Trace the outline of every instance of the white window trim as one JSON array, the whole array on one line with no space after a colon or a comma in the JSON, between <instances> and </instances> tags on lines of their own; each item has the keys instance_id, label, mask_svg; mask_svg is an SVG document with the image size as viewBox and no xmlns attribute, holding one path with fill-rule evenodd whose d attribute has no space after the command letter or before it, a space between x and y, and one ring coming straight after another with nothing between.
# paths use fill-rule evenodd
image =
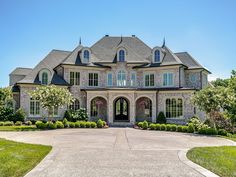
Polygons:
<instances>
[{"instance_id":1,"label":"white window trim","mask_svg":"<svg viewBox=\"0 0 236 177\"><path fill-rule=\"evenodd\" d=\"M49 69L45 68L39 71L39 80L42 84L42 75L44 72L47 73L48 77L48 81L47 85L51 82L52 76L51 71ZM44 83L43 85L45 85Z\"/></svg>"},{"instance_id":2,"label":"white window trim","mask_svg":"<svg viewBox=\"0 0 236 177\"><path fill-rule=\"evenodd\" d=\"M106 85L109 87L112 87L113 86L113 73L111 72L107 72L107 81ZM112 84L110 86L108 81L110 80L108 79L109 77L108 78L109 74L111 74L111 82Z\"/></svg>"},{"instance_id":3,"label":"white window trim","mask_svg":"<svg viewBox=\"0 0 236 177\"><path fill-rule=\"evenodd\" d=\"M38 100L39 104L39 114L31 114L30 111L31 113L30 108L31 104L30 106L31 101L34 101L35 107L34 108L34 112L36 112L36 100L31 100L30 98L29 105L29 116L32 117L39 117L41 113L41 110L40 103Z\"/></svg>"},{"instance_id":4,"label":"white window trim","mask_svg":"<svg viewBox=\"0 0 236 177\"><path fill-rule=\"evenodd\" d=\"M126 62L127 52L127 50L126 49L122 47L123 48L119 48L117 51L117 62L120 62L119 58L119 54L120 50L124 50L124 57L125 57L123 62ZM122 63L122 62L121 61L121 63Z\"/></svg>"},{"instance_id":5,"label":"white window trim","mask_svg":"<svg viewBox=\"0 0 236 177\"><path fill-rule=\"evenodd\" d=\"M166 105L166 101L167 99L171 99L175 98L177 100L178 99L182 99L182 105L183 111L182 109L183 115L178 117L171 117L166 119L185 119L184 116L185 106L184 102L184 98L183 97L175 96L169 96L171 97L166 97L164 100L164 113L166 118L166 109L167 111Z\"/></svg>"},{"instance_id":6,"label":"white window trim","mask_svg":"<svg viewBox=\"0 0 236 177\"><path fill-rule=\"evenodd\" d=\"M121 69L117 71L116 76L116 86L119 87L127 87L127 71L125 69ZM122 86L118 85L118 75L120 71L124 71L125 75L125 85Z\"/></svg>"},{"instance_id":7,"label":"white window trim","mask_svg":"<svg viewBox=\"0 0 236 177\"><path fill-rule=\"evenodd\" d=\"M84 47L82 51L80 56L82 60L82 63L89 63L91 58L91 52L90 48L86 47ZM87 59L84 58L84 51L87 50L89 51L89 57L88 62Z\"/></svg>"},{"instance_id":8,"label":"white window trim","mask_svg":"<svg viewBox=\"0 0 236 177\"><path fill-rule=\"evenodd\" d=\"M87 81L88 87L95 87L95 88L100 86L100 73L95 71L95 73L93 70L92 72L88 72L88 80ZM98 85L96 86L90 86L89 83L89 75L90 73L94 74L98 74Z\"/></svg>"},{"instance_id":9,"label":"white window trim","mask_svg":"<svg viewBox=\"0 0 236 177\"><path fill-rule=\"evenodd\" d=\"M155 47L154 49L153 47L152 54L152 59L153 63L161 63L163 59L164 56L161 48L159 47ZM155 51L158 50L160 51L160 61L158 62L155 61Z\"/></svg>"},{"instance_id":10,"label":"white window trim","mask_svg":"<svg viewBox=\"0 0 236 177\"><path fill-rule=\"evenodd\" d=\"M74 82L73 86L80 86L81 82L81 78L80 80L81 76L81 72L75 71L69 71L69 82L67 83L70 83L70 78L71 80L70 73L73 72L74 74L73 82ZM79 73L79 85L75 84L76 82L76 73Z\"/></svg>"},{"instance_id":11,"label":"white window trim","mask_svg":"<svg viewBox=\"0 0 236 177\"><path fill-rule=\"evenodd\" d=\"M173 87L174 85L174 76L175 78L174 72L164 72L162 75L162 86L165 87ZM170 85L164 85L164 74L167 74L167 78L168 77L170 77L168 75L171 74L172 74L173 78L172 84ZM168 79L167 80L168 82Z\"/></svg>"},{"instance_id":12,"label":"white window trim","mask_svg":"<svg viewBox=\"0 0 236 177\"><path fill-rule=\"evenodd\" d=\"M135 71L131 71L130 73L130 86L132 87L136 87L137 85L137 73ZM132 74L136 75L135 76L134 85L131 84L132 82ZM154 76L154 78L155 78L155 77Z\"/></svg>"},{"instance_id":13,"label":"white window trim","mask_svg":"<svg viewBox=\"0 0 236 177\"><path fill-rule=\"evenodd\" d=\"M145 72L143 75L143 86L149 88L155 87L156 86L155 79L156 75L155 77L155 72ZM146 75L150 75L153 74L154 76L154 86L146 86L145 83L145 77ZM149 78L150 78L150 77L149 76Z\"/></svg>"}]
</instances>

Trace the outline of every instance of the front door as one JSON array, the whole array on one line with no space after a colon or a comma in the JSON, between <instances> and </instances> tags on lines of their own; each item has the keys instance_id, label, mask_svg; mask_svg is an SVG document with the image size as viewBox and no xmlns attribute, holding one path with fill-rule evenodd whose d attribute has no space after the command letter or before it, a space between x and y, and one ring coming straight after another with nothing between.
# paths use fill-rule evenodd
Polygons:
<instances>
[{"instance_id":1,"label":"front door","mask_svg":"<svg viewBox=\"0 0 236 177\"><path fill-rule=\"evenodd\" d=\"M114 105L114 114L115 112L114 119L116 121L129 121L129 108L128 101L124 98L120 97L122 98L118 98L115 102Z\"/></svg>"}]
</instances>

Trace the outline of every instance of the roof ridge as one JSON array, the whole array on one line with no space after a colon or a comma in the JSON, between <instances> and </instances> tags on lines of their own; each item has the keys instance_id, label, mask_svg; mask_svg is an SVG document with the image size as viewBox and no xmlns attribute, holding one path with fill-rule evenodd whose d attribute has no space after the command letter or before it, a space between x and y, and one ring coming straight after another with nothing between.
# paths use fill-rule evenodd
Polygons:
<instances>
[{"instance_id":1,"label":"roof ridge","mask_svg":"<svg viewBox=\"0 0 236 177\"><path fill-rule=\"evenodd\" d=\"M163 48L169 52L178 63L183 64L182 61L178 58L179 57L174 54L176 53L174 53L165 45Z\"/></svg>"},{"instance_id":2,"label":"roof ridge","mask_svg":"<svg viewBox=\"0 0 236 177\"><path fill-rule=\"evenodd\" d=\"M50 51L55 51L66 52L70 52L72 51L66 50L57 49L53 49Z\"/></svg>"}]
</instances>

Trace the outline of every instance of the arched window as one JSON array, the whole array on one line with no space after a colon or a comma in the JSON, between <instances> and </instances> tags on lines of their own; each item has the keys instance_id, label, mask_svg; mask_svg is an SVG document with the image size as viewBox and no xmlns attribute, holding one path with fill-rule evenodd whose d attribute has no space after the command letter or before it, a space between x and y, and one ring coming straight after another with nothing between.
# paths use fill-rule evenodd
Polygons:
<instances>
[{"instance_id":1,"label":"arched window","mask_svg":"<svg viewBox=\"0 0 236 177\"><path fill-rule=\"evenodd\" d=\"M126 86L126 75L125 71L122 70L118 72L117 77L117 86Z\"/></svg>"},{"instance_id":2,"label":"arched window","mask_svg":"<svg viewBox=\"0 0 236 177\"><path fill-rule=\"evenodd\" d=\"M168 118L172 118L179 117L183 116L183 100L180 98L171 98L173 99L168 98L167 100L166 98L166 117Z\"/></svg>"},{"instance_id":3,"label":"arched window","mask_svg":"<svg viewBox=\"0 0 236 177\"><path fill-rule=\"evenodd\" d=\"M86 62L88 62L90 57L90 54L88 50L84 50L83 57L85 61L86 59Z\"/></svg>"},{"instance_id":4,"label":"arched window","mask_svg":"<svg viewBox=\"0 0 236 177\"><path fill-rule=\"evenodd\" d=\"M70 109L75 111L79 109L80 108L80 104L78 99L74 99L76 100L70 105Z\"/></svg>"},{"instance_id":5,"label":"arched window","mask_svg":"<svg viewBox=\"0 0 236 177\"><path fill-rule=\"evenodd\" d=\"M119 62L124 62L125 60L125 51L123 50L119 50Z\"/></svg>"},{"instance_id":6,"label":"arched window","mask_svg":"<svg viewBox=\"0 0 236 177\"><path fill-rule=\"evenodd\" d=\"M154 55L154 62L160 62L160 51L159 50L155 50Z\"/></svg>"},{"instance_id":7,"label":"arched window","mask_svg":"<svg viewBox=\"0 0 236 177\"><path fill-rule=\"evenodd\" d=\"M90 116L93 117L102 118L100 119L106 120L107 118L107 103L105 99L101 97L97 97L91 100L90 109Z\"/></svg>"},{"instance_id":8,"label":"arched window","mask_svg":"<svg viewBox=\"0 0 236 177\"><path fill-rule=\"evenodd\" d=\"M43 72L42 75L42 84L47 85L48 83L48 73L47 72Z\"/></svg>"}]
</instances>

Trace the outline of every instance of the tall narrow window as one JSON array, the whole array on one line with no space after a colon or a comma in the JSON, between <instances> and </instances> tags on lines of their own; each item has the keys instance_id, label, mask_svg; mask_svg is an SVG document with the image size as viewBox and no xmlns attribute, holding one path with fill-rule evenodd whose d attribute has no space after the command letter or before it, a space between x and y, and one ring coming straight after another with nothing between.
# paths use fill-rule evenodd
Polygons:
<instances>
[{"instance_id":1,"label":"tall narrow window","mask_svg":"<svg viewBox=\"0 0 236 177\"><path fill-rule=\"evenodd\" d=\"M155 50L154 55L154 61L156 62L160 62L160 51L159 50Z\"/></svg>"},{"instance_id":2,"label":"tall narrow window","mask_svg":"<svg viewBox=\"0 0 236 177\"><path fill-rule=\"evenodd\" d=\"M107 76L107 86L112 86L113 84L112 73L108 73Z\"/></svg>"},{"instance_id":3,"label":"tall narrow window","mask_svg":"<svg viewBox=\"0 0 236 177\"><path fill-rule=\"evenodd\" d=\"M183 100L180 98L171 98L173 99L168 98L167 100L166 98L166 117L168 118L172 118L179 117L183 116Z\"/></svg>"},{"instance_id":4,"label":"tall narrow window","mask_svg":"<svg viewBox=\"0 0 236 177\"><path fill-rule=\"evenodd\" d=\"M89 73L89 86L98 86L98 73Z\"/></svg>"},{"instance_id":5,"label":"tall narrow window","mask_svg":"<svg viewBox=\"0 0 236 177\"><path fill-rule=\"evenodd\" d=\"M145 80L145 87L153 87L154 85L154 74L145 74L144 78Z\"/></svg>"},{"instance_id":6,"label":"tall narrow window","mask_svg":"<svg viewBox=\"0 0 236 177\"><path fill-rule=\"evenodd\" d=\"M40 105L39 100L30 98L30 115L35 116L40 115Z\"/></svg>"},{"instance_id":7,"label":"tall narrow window","mask_svg":"<svg viewBox=\"0 0 236 177\"><path fill-rule=\"evenodd\" d=\"M57 117L58 115L58 107L54 107L54 108L51 109L53 110L49 110L49 115L52 117Z\"/></svg>"},{"instance_id":8,"label":"tall narrow window","mask_svg":"<svg viewBox=\"0 0 236 177\"><path fill-rule=\"evenodd\" d=\"M135 86L136 84L136 73L134 72L131 73L130 84L131 86Z\"/></svg>"},{"instance_id":9,"label":"tall narrow window","mask_svg":"<svg viewBox=\"0 0 236 177\"><path fill-rule=\"evenodd\" d=\"M42 84L47 85L48 83L48 73L47 72L43 72L42 75Z\"/></svg>"},{"instance_id":10,"label":"tall narrow window","mask_svg":"<svg viewBox=\"0 0 236 177\"><path fill-rule=\"evenodd\" d=\"M122 86L120 87L125 86L126 86L126 75L125 71L122 70L118 72L117 77L117 86Z\"/></svg>"},{"instance_id":11,"label":"tall narrow window","mask_svg":"<svg viewBox=\"0 0 236 177\"><path fill-rule=\"evenodd\" d=\"M83 56L85 61L88 62L89 62L90 54L88 50L84 50Z\"/></svg>"},{"instance_id":12,"label":"tall narrow window","mask_svg":"<svg viewBox=\"0 0 236 177\"><path fill-rule=\"evenodd\" d=\"M74 99L76 100L71 104L69 108L74 111L78 110L80 108L80 104L78 99Z\"/></svg>"},{"instance_id":13,"label":"tall narrow window","mask_svg":"<svg viewBox=\"0 0 236 177\"><path fill-rule=\"evenodd\" d=\"M73 85L80 85L80 72L70 72L70 84Z\"/></svg>"},{"instance_id":14,"label":"tall narrow window","mask_svg":"<svg viewBox=\"0 0 236 177\"><path fill-rule=\"evenodd\" d=\"M124 50L120 50L119 53L119 62L124 62L125 60L125 51Z\"/></svg>"},{"instance_id":15,"label":"tall narrow window","mask_svg":"<svg viewBox=\"0 0 236 177\"><path fill-rule=\"evenodd\" d=\"M173 86L173 73L164 73L163 76L163 86Z\"/></svg>"}]
</instances>

